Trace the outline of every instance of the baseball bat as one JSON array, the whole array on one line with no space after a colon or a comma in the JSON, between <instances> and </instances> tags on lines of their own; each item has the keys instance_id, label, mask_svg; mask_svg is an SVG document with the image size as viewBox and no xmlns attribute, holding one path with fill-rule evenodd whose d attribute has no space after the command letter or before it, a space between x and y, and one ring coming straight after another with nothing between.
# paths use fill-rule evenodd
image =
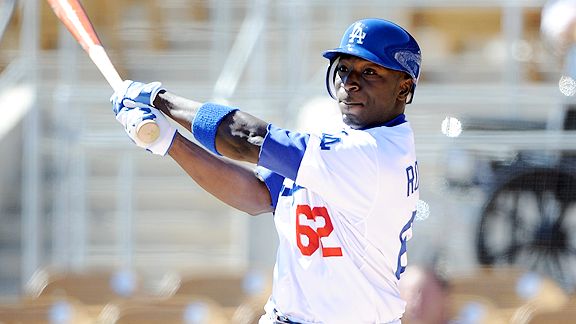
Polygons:
<instances>
[{"instance_id":1,"label":"baseball bat","mask_svg":"<svg viewBox=\"0 0 576 324\"><path fill-rule=\"evenodd\" d=\"M78 0L47 0L56 15L82 47L113 89L115 91L119 90L123 81L111 61L102 45L96 32L85 11ZM155 141L159 135L159 126L152 120L147 120L142 122L137 126L136 133L139 140L147 144Z\"/></svg>"}]
</instances>

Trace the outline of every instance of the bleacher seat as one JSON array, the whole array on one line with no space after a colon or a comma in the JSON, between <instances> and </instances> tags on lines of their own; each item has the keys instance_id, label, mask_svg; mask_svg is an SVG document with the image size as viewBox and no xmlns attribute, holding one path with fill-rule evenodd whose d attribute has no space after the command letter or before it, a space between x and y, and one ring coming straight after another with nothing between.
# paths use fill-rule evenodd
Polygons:
<instances>
[{"instance_id":1,"label":"bleacher seat","mask_svg":"<svg viewBox=\"0 0 576 324\"><path fill-rule=\"evenodd\" d=\"M502 268L481 268L474 272L467 275L461 275L450 280L450 294L455 296L462 295L478 296L491 302L509 322L525 316L529 313L548 310L557 310L565 304L568 298L566 294L558 284L551 279L547 277L521 269L510 267Z\"/></svg>"},{"instance_id":2,"label":"bleacher seat","mask_svg":"<svg viewBox=\"0 0 576 324\"><path fill-rule=\"evenodd\" d=\"M258 324L261 316L265 314L264 307L267 301L271 294L271 286L259 294L253 296L246 299L242 304L237 307L232 315L231 320L231 324Z\"/></svg>"},{"instance_id":3,"label":"bleacher seat","mask_svg":"<svg viewBox=\"0 0 576 324\"><path fill-rule=\"evenodd\" d=\"M154 324L158 323L169 324L193 323L212 324L228 324L230 321L224 309L216 302L203 296L175 296L165 299L135 299L122 301L118 303L107 305L96 321L100 324Z\"/></svg>"},{"instance_id":4,"label":"bleacher seat","mask_svg":"<svg viewBox=\"0 0 576 324\"><path fill-rule=\"evenodd\" d=\"M571 324L576 322L576 301L572 301L561 309L556 311L540 312L535 313L526 323L527 324Z\"/></svg>"},{"instance_id":5,"label":"bleacher seat","mask_svg":"<svg viewBox=\"0 0 576 324\"><path fill-rule=\"evenodd\" d=\"M482 296L470 294L450 294L448 300L448 305L447 310L450 323L467 323L490 324L506 324L507 322L502 313L494 303L488 299Z\"/></svg>"},{"instance_id":6,"label":"bleacher seat","mask_svg":"<svg viewBox=\"0 0 576 324\"><path fill-rule=\"evenodd\" d=\"M182 274L177 283L173 285L172 292L165 293L166 295L183 296L193 295L204 296L217 302L224 307L231 308L235 308L252 296L257 295L268 289L266 287L270 284L270 280L265 276L258 273L247 272L219 273L214 271L210 273L192 273Z\"/></svg>"},{"instance_id":7,"label":"bleacher seat","mask_svg":"<svg viewBox=\"0 0 576 324\"><path fill-rule=\"evenodd\" d=\"M60 271L48 269L41 269L34 274L28 283L26 288L27 292L27 297L33 299L47 296L66 297L71 297L86 305L103 305L114 300L131 298L142 293L140 281L138 276L135 272L124 269L92 269L88 271Z\"/></svg>"},{"instance_id":8,"label":"bleacher seat","mask_svg":"<svg viewBox=\"0 0 576 324\"><path fill-rule=\"evenodd\" d=\"M80 303L68 298L41 298L37 299L24 300L20 302L8 303L0 304L0 323L9 324L89 324L94 323L94 318L86 308Z\"/></svg>"}]
</instances>

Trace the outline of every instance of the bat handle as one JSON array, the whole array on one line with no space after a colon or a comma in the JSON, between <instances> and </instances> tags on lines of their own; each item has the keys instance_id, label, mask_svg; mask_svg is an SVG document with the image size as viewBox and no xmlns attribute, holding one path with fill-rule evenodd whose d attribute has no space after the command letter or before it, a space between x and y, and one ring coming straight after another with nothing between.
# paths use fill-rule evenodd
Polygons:
<instances>
[{"instance_id":1,"label":"bat handle","mask_svg":"<svg viewBox=\"0 0 576 324\"><path fill-rule=\"evenodd\" d=\"M147 144L150 144L156 141L159 137L160 133L160 129L157 123L153 120L144 120L137 125L136 131L136 135L139 140Z\"/></svg>"},{"instance_id":2,"label":"bat handle","mask_svg":"<svg viewBox=\"0 0 576 324\"><path fill-rule=\"evenodd\" d=\"M89 55L113 89L117 91L121 88L123 81L111 62L103 47L99 45L92 45L89 49ZM138 139L144 143L149 144L157 140L160 134L160 128L154 120L145 120L138 124L135 132Z\"/></svg>"},{"instance_id":3,"label":"bat handle","mask_svg":"<svg viewBox=\"0 0 576 324\"><path fill-rule=\"evenodd\" d=\"M159 138L160 132L159 126L157 124L154 120L145 120L138 124L136 130L136 134L139 140L147 144L153 143L155 141Z\"/></svg>"}]
</instances>

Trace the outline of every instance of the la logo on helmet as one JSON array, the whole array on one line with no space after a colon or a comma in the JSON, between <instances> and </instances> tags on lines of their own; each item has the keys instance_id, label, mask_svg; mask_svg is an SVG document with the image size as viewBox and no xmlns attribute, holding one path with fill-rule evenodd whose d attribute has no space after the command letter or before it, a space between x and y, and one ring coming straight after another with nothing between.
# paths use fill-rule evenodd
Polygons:
<instances>
[{"instance_id":1,"label":"la logo on helmet","mask_svg":"<svg viewBox=\"0 0 576 324\"><path fill-rule=\"evenodd\" d=\"M364 25L360 22L357 22L354 26L353 31L350 33L349 38L349 43L354 43L355 39L357 44L363 44L363 40L366 36L366 34L363 30Z\"/></svg>"}]
</instances>

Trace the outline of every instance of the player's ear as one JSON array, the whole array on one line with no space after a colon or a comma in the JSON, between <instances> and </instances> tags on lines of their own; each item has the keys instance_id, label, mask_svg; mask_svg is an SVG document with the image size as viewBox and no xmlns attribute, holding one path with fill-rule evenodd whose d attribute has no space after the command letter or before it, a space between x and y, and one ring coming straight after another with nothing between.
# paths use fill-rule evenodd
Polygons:
<instances>
[{"instance_id":1,"label":"player's ear","mask_svg":"<svg viewBox=\"0 0 576 324\"><path fill-rule=\"evenodd\" d=\"M407 100L411 94L411 93L413 86L413 80L410 78L405 78L400 81L399 91L397 99L398 100L403 102L407 102Z\"/></svg>"}]
</instances>

